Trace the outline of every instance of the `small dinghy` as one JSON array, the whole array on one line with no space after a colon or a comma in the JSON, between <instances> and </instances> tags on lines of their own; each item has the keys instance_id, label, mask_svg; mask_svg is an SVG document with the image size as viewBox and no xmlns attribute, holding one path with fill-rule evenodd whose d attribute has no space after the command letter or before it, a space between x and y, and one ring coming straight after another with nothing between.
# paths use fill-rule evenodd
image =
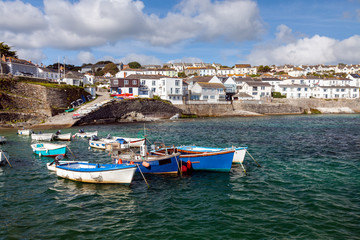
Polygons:
<instances>
[{"instance_id":1,"label":"small dinghy","mask_svg":"<svg viewBox=\"0 0 360 240\"><path fill-rule=\"evenodd\" d=\"M71 133L69 133L61 134L61 131L59 130L55 133L54 138L54 140L69 141L71 141Z\"/></svg>"},{"instance_id":2,"label":"small dinghy","mask_svg":"<svg viewBox=\"0 0 360 240\"><path fill-rule=\"evenodd\" d=\"M6 143L7 139L6 140L5 136L0 136L0 144L2 144Z\"/></svg>"},{"instance_id":3,"label":"small dinghy","mask_svg":"<svg viewBox=\"0 0 360 240\"><path fill-rule=\"evenodd\" d=\"M31 129L21 129L23 130L18 130L17 134L20 135L28 136L31 135L32 131Z\"/></svg>"},{"instance_id":4,"label":"small dinghy","mask_svg":"<svg viewBox=\"0 0 360 240\"><path fill-rule=\"evenodd\" d=\"M76 137L86 138L90 138L90 137L95 135L96 137L98 133L98 131L88 132L84 132L84 130L82 129L80 129L79 132L74 135Z\"/></svg>"},{"instance_id":5,"label":"small dinghy","mask_svg":"<svg viewBox=\"0 0 360 240\"><path fill-rule=\"evenodd\" d=\"M34 132L31 136L32 140L39 141L52 141L55 135L56 134L50 133L41 133L35 134Z\"/></svg>"},{"instance_id":6,"label":"small dinghy","mask_svg":"<svg viewBox=\"0 0 360 240\"><path fill-rule=\"evenodd\" d=\"M63 144L59 145L61 144L43 143L39 143L35 144L32 144L31 146L34 153L40 155L38 156L55 157L58 155L65 155L66 153L66 151L67 145Z\"/></svg>"}]
</instances>

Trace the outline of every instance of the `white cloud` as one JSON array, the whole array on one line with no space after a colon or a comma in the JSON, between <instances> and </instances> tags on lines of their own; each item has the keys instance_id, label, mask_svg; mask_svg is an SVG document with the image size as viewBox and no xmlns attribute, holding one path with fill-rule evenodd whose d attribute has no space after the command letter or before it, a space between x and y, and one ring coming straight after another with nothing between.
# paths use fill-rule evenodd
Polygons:
<instances>
[{"instance_id":1,"label":"white cloud","mask_svg":"<svg viewBox=\"0 0 360 240\"><path fill-rule=\"evenodd\" d=\"M356 35L347 39L341 41L328 37L316 35L310 38L306 37L298 39L293 39L289 42L290 39L286 37L291 33L291 30L283 26L278 28L279 32L277 34L277 40L272 42L257 46L254 49L247 57L247 61L255 65L284 64L293 64L297 65L304 64L332 64L340 62L351 63L360 62L360 36ZM286 43L284 45L284 39L287 39Z\"/></svg>"},{"instance_id":2,"label":"white cloud","mask_svg":"<svg viewBox=\"0 0 360 240\"><path fill-rule=\"evenodd\" d=\"M184 0L178 5L177 10L169 12L164 18L153 14L149 15L144 12L144 2L137 0L81 0L77 1L57 0L44 0L44 7L43 12L31 5L17 0L13 2L7 1L0 1L0 35L5 36L3 40L11 44L16 43L17 47L38 48L47 47L65 49L82 49L101 46L108 43L115 43L121 40L139 40L157 46L177 44L187 40L211 41L218 38L222 38L232 41L242 41L256 38L263 32L263 24L260 17L257 4L250 0L240 0L234 1L228 0L212 2L208 0Z\"/></svg>"},{"instance_id":3,"label":"white cloud","mask_svg":"<svg viewBox=\"0 0 360 240\"><path fill-rule=\"evenodd\" d=\"M17 52L18 57L22 59L26 59L38 64L40 64L45 58L46 60L46 55L41 51L43 50L35 49L18 49Z\"/></svg>"},{"instance_id":4,"label":"white cloud","mask_svg":"<svg viewBox=\"0 0 360 240\"><path fill-rule=\"evenodd\" d=\"M0 31L8 31L16 33L29 33L33 31L42 29L46 28L47 23L41 11L30 4L26 4L18 0L14 1L5 1L7 2L0 1Z\"/></svg>"},{"instance_id":5,"label":"white cloud","mask_svg":"<svg viewBox=\"0 0 360 240\"><path fill-rule=\"evenodd\" d=\"M162 63L163 62L159 59L153 56L149 56L140 54L130 54L126 56L118 60L120 61L117 62L122 62L125 64L130 63L128 62L136 61L140 63L141 65L154 64L161 65Z\"/></svg>"},{"instance_id":6,"label":"white cloud","mask_svg":"<svg viewBox=\"0 0 360 240\"><path fill-rule=\"evenodd\" d=\"M195 57L184 57L180 59L169 60L168 63L199 63L203 61L199 58Z\"/></svg>"},{"instance_id":7,"label":"white cloud","mask_svg":"<svg viewBox=\"0 0 360 240\"><path fill-rule=\"evenodd\" d=\"M91 52L87 51L80 51L78 55L77 56L77 60L82 63L95 63L96 60L94 56Z\"/></svg>"}]
</instances>

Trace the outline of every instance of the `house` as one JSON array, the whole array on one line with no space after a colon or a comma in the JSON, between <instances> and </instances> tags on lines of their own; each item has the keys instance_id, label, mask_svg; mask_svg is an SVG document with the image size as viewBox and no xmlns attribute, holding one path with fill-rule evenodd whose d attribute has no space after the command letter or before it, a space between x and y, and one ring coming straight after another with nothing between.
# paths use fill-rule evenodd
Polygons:
<instances>
[{"instance_id":1,"label":"house","mask_svg":"<svg viewBox=\"0 0 360 240\"><path fill-rule=\"evenodd\" d=\"M313 92L312 97L316 98L333 99L343 98L346 99L352 99L359 98L359 90L357 87L351 86L318 86L313 89Z\"/></svg>"},{"instance_id":2,"label":"house","mask_svg":"<svg viewBox=\"0 0 360 240\"><path fill-rule=\"evenodd\" d=\"M295 77L306 76L308 72L305 70L301 68L297 67L296 66L293 70L289 71L288 70L288 75L293 76L291 77Z\"/></svg>"},{"instance_id":3,"label":"house","mask_svg":"<svg viewBox=\"0 0 360 240\"><path fill-rule=\"evenodd\" d=\"M268 82L272 87L271 91L274 92L280 92L280 88L279 85L284 81L278 78L270 77L272 78L261 78L262 82Z\"/></svg>"},{"instance_id":4,"label":"house","mask_svg":"<svg viewBox=\"0 0 360 240\"><path fill-rule=\"evenodd\" d=\"M219 76L227 76L234 75L234 69L230 68L221 68L217 70L216 75Z\"/></svg>"},{"instance_id":5,"label":"house","mask_svg":"<svg viewBox=\"0 0 360 240\"><path fill-rule=\"evenodd\" d=\"M228 77L224 83L224 85L226 89L225 92L226 90L226 98L227 100L231 100L233 95L234 95L238 92L236 91L237 89L237 85L233 78L229 77Z\"/></svg>"},{"instance_id":6,"label":"house","mask_svg":"<svg viewBox=\"0 0 360 240\"><path fill-rule=\"evenodd\" d=\"M110 79L110 89L111 93L126 94L124 93L131 94L132 94L133 97L138 97L139 95L140 80L135 76L133 78L131 74L130 76L129 76L125 78L114 78Z\"/></svg>"},{"instance_id":7,"label":"house","mask_svg":"<svg viewBox=\"0 0 360 240\"><path fill-rule=\"evenodd\" d=\"M84 87L86 85L94 85L96 83L95 76L89 73L85 73L87 74L84 74L83 83Z\"/></svg>"},{"instance_id":8,"label":"house","mask_svg":"<svg viewBox=\"0 0 360 240\"><path fill-rule=\"evenodd\" d=\"M254 99L259 100L264 97L271 97L271 91L272 87L269 83L260 81L248 81L243 83L242 87L239 92L243 92L247 94L252 96Z\"/></svg>"},{"instance_id":9,"label":"house","mask_svg":"<svg viewBox=\"0 0 360 240\"><path fill-rule=\"evenodd\" d=\"M276 92L280 92L281 94L286 96L286 98L310 98L312 95L311 87L307 86L309 85L299 84L280 84L279 87L280 90Z\"/></svg>"},{"instance_id":10,"label":"house","mask_svg":"<svg viewBox=\"0 0 360 240\"><path fill-rule=\"evenodd\" d=\"M22 76L30 76L37 77L38 75L38 71L37 66L30 61L15 58L11 57L7 57L3 56L2 58L2 62L5 63L5 68L6 69L2 68L4 73L9 73L13 75Z\"/></svg>"},{"instance_id":11,"label":"house","mask_svg":"<svg viewBox=\"0 0 360 240\"><path fill-rule=\"evenodd\" d=\"M348 79L352 80L352 83L351 81L350 85L358 87L360 87L360 75L358 74L349 74L345 77Z\"/></svg>"},{"instance_id":12,"label":"house","mask_svg":"<svg viewBox=\"0 0 360 240\"><path fill-rule=\"evenodd\" d=\"M222 101L225 101L225 97L226 95L225 90L225 86L221 83L200 82L196 82L192 88L191 87L191 91L190 100L198 100L210 103L214 103Z\"/></svg>"},{"instance_id":13,"label":"house","mask_svg":"<svg viewBox=\"0 0 360 240\"><path fill-rule=\"evenodd\" d=\"M234 73L237 74L244 74L253 75L257 74L257 70L256 67L251 67L251 65L249 64L235 64L234 69Z\"/></svg>"},{"instance_id":14,"label":"house","mask_svg":"<svg viewBox=\"0 0 360 240\"><path fill-rule=\"evenodd\" d=\"M84 77L82 73L76 72L71 71L67 73L66 73L65 77L61 80L63 82L67 84L67 85L71 85L80 86L82 84Z\"/></svg>"},{"instance_id":15,"label":"house","mask_svg":"<svg viewBox=\"0 0 360 240\"><path fill-rule=\"evenodd\" d=\"M61 73L56 69L47 68L43 67L38 67L37 72L38 70L38 74L37 74L39 78L43 78L53 82L57 82L60 78Z\"/></svg>"}]
</instances>

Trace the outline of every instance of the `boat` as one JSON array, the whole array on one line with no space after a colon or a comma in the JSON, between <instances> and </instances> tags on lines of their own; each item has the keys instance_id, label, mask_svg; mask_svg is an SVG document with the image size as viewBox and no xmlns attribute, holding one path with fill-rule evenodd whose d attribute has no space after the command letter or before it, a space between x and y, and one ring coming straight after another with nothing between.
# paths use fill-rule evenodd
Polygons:
<instances>
[{"instance_id":1,"label":"boat","mask_svg":"<svg viewBox=\"0 0 360 240\"><path fill-rule=\"evenodd\" d=\"M242 147L222 148L213 148L209 147L191 146L179 146L181 147L177 147L177 151L181 153L193 154L207 152L215 152L234 149L235 150L233 159L233 163L237 163L237 164L241 163L242 164L244 160L247 149L247 147Z\"/></svg>"},{"instance_id":2,"label":"boat","mask_svg":"<svg viewBox=\"0 0 360 240\"><path fill-rule=\"evenodd\" d=\"M0 144L2 144L6 143L7 139L6 140L5 136L0 136Z\"/></svg>"},{"instance_id":3,"label":"boat","mask_svg":"<svg viewBox=\"0 0 360 240\"><path fill-rule=\"evenodd\" d=\"M146 141L145 142L145 138L134 138L122 137L118 137L114 136L113 139L117 140L118 139L123 139L130 144L130 147L139 147L144 145Z\"/></svg>"},{"instance_id":4,"label":"boat","mask_svg":"<svg viewBox=\"0 0 360 240\"><path fill-rule=\"evenodd\" d=\"M34 132L31 136L32 140L41 141L52 141L55 135L54 133L40 133L36 134Z\"/></svg>"},{"instance_id":5,"label":"boat","mask_svg":"<svg viewBox=\"0 0 360 240\"><path fill-rule=\"evenodd\" d=\"M86 138L90 138L92 136L97 136L98 132L98 131L89 132L85 132L81 129L80 128L79 132L74 135L76 137Z\"/></svg>"},{"instance_id":6,"label":"boat","mask_svg":"<svg viewBox=\"0 0 360 240\"><path fill-rule=\"evenodd\" d=\"M74 108L69 108L71 109L66 109L65 112L73 112L74 110Z\"/></svg>"},{"instance_id":7,"label":"boat","mask_svg":"<svg viewBox=\"0 0 360 240\"><path fill-rule=\"evenodd\" d=\"M63 155L59 155L57 156L56 156L53 162L49 163L46 164L48 170L51 171L56 171L56 167L57 165L61 165L65 164L81 162L82 163L89 163L86 161L77 161L73 160L69 161L65 160L61 160L65 157Z\"/></svg>"},{"instance_id":8,"label":"boat","mask_svg":"<svg viewBox=\"0 0 360 240\"><path fill-rule=\"evenodd\" d=\"M62 164L56 166L56 172L57 176L68 179L80 182L91 183L99 183L103 184L107 183L120 184L124 184L129 185L132 181L134 175L137 168L136 165L118 164L105 164L87 163L75 162L73 163Z\"/></svg>"},{"instance_id":9,"label":"boat","mask_svg":"<svg viewBox=\"0 0 360 240\"><path fill-rule=\"evenodd\" d=\"M181 151L180 147L174 147L170 148L163 148L155 150L150 153L157 155L163 155L167 152L181 152L180 159L181 163L181 167L186 166L185 171L189 170L200 171L205 171L226 172L230 172L235 151L235 149L231 149L218 151L214 152L206 152L196 153Z\"/></svg>"},{"instance_id":10,"label":"boat","mask_svg":"<svg viewBox=\"0 0 360 240\"><path fill-rule=\"evenodd\" d=\"M106 150L110 150L110 146L106 146L109 144L113 144L111 143L118 144L119 144L118 148L125 149L131 148L130 147L130 145L123 139L103 138L99 139L98 137L94 135L89 140L89 148L96 148Z\"/></svg>"},{"instance_id":11,"label":"boat","mask_svg":"<svg viewBox=\"0 0 360 240\"><path fill-rule=\"evenodd\" d=\"M66 133L64 134L55 134L54 136L54 140L70 141L71 141L71 133Z\"/></svg>"},{"instance_id":12,"label":"boat","mask_svg":"<svg viewBox=\"0 0 360 240\"><path fill-rule=\"evenodd\" d=\"M135 170L138 172L156 174L178 174L179 166L179 160L180 153L175 153L159 155L149 155L147 151L147 147L148 146L144 145L140 147L140 154L135 153L130 151L131 152L123 152L119 154L114 154L113 150L112 158L114 162L120 164L124 163L131 164L135 164L139 166L139 169Z\"/></svg>"},{"instance_id":13,"label":"boat","mask_svg":"<svg viewBox=\"0 0 360 240\"><path fill-rule=\"evenodd\" d=\"M9 155L6 151L0 150L0 166L3 166L7 164L9 160Z\"/></svg>"},{"instance_id":14,"label":"boat","mask_svg":"<svg viewBox=\"0 0 360 240\"><path fill-rule=\"evenodd\" d=\"M19 135L23 135L27 136L31 135L32 131L31 129L21 129L23 130L18 130L17 133Z\"/></svg>"},{"instance_id":15,"label":"boat","mask_svg":"<svg viewBox=\"0 0 360 240\"><path fill-rule=\"evenodd\" d=\"M60 155L61 155L65 156L66 152L67 145L65 144L61 144L43 143L37 143L31 145L33 152L34 153L40 155L38 156L54 157Z\"/></svg>"}]
</instances>

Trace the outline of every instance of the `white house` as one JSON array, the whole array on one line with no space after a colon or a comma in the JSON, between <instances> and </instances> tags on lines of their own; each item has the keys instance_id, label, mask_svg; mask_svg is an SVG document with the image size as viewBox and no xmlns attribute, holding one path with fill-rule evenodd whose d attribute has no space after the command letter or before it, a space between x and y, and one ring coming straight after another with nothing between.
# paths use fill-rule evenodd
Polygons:
<instances>
[{"instance_id":1,"label":"white house","mask_svg":"<svg viewBox=\"0 0 360 240\"><path fill-rule=\"evenodd\" d=\"M279 85L284 81L278 78L262 78L262 82L266 82L269 83L272 87L272 92L280 92L280 88Z\"/></svg>"},{"instance_id":2,"label":"white house","mask_svg":"<svg viewBox=\"0 0 360 240\"><path fill-rule=\"evenodd\" d=\"M281 94L286 96L286 98L309 98L312 96L312 92L310 87L308 85L294 84L280 84L279 87L280 91L279 91Z\"/></svg>"},{"instance_id":3,"label":"white house","mask_svg":"<svg viewBox=\"0 0 360 240\"><path fill-rule=\"evenodd\" d=\"M225 90L225 86L221 83L200 82L196 82L192 88L191 89L191 93L190 100L197 100L204 101L210 103L214 103L222 101L225 101L225 97L226 95Z\"/></svg>"},{"instance_id":4,"label":"white house","mask_svg":"<svg viewBox=\"0 0 360 240\"><path fill-rule=\"evenodd\" d=\"M38 77L46 79L52 81L59 81L57 80L60 79L61 72L60 74L57 70L48 68L40 67L38 67Z\"/></svg>"},{"instance_id":5,"label":"white house","mask_svg":"<svg viewBox=\"0 0 360 240\"><path fill-rule=\"evenodd\" d=\"M293 70L289 71L288 70L288 75L293 76L291 77L295 77L306 76L307 75L307 71L301 68L297 67L296 66Z\"/></svg>"},{"instance_id":6,"label":"white house","mask_svg":"<svg viewBox=\"0 0 360 240\"><path fill-rule=\"evenodd\" d=\"M347 78L351 80L353 81L350 84L350 85L358 87L360 87L360 75L358 74L348 74L346 78Z\"/></svg>"},{"instance_id":7,"label":"white house","mask_svg":"<svg viewBox=\"0 0 360 240\"><path fill-rule=\"evenodd\" d=\"M359 98L359 90L357 87L351 86L318 86L313 89L313 96L311 96L317 98L332 99L336 99L340 98L351 99Z\"/></svg>"},{"instance_id":8,"label":"white house","mask_svg":"<svg viewBox=\"0 0 360 240\"><path fill-rule=\"evenodd\" d=\"M251 67L251 65L249 64L235 64L234 69L234 74L246 74L250 75L257 74L257 70L256 67Z\"/></svg>"},{"instance_id":9,"label":"white house","mask_svg":"<svg viewBox=\"0 0 360 240\"><path fill-rule=\"evenodd\" d=\"M219 76L226 76L233 75L235 74L234 69L230 68L220 68L219 70L218 68L216 75Z\"/></svg>"},{"instance_id":10,"label":"white house","mask_svg":"<svg viewBox=\"0 0 360 240\"><path fill-rule=\"evenodd\" d=\"M232 77L228 77L224 83L224 85L226 88L226 93L236 93L237 85L233 78Z\"/></svg>"},{"instance_id":11,"label":"white house","mask_svg":"<svg viewBox=\"0 0 360 240\"><path fill-rule=\"evenodd\" d=\"M95 76L88 73L84 74L83 82L84 86L87 85L94 85L96 81L95 80Z\"/></svg>"},{"instance_id":12,"label":"white house","mask_svg":"<svg viewBox=\"0 0 360 240\"><path fill-rule=\"evenodd\" d=\"M244 92L253 97L254 99L259 100L263 97L271 97L271 91L272 87L269 83L260 81L247 81L249 82L244 82L241 90L238 91L240 92Z\"/></svg>"}]
</instances>

